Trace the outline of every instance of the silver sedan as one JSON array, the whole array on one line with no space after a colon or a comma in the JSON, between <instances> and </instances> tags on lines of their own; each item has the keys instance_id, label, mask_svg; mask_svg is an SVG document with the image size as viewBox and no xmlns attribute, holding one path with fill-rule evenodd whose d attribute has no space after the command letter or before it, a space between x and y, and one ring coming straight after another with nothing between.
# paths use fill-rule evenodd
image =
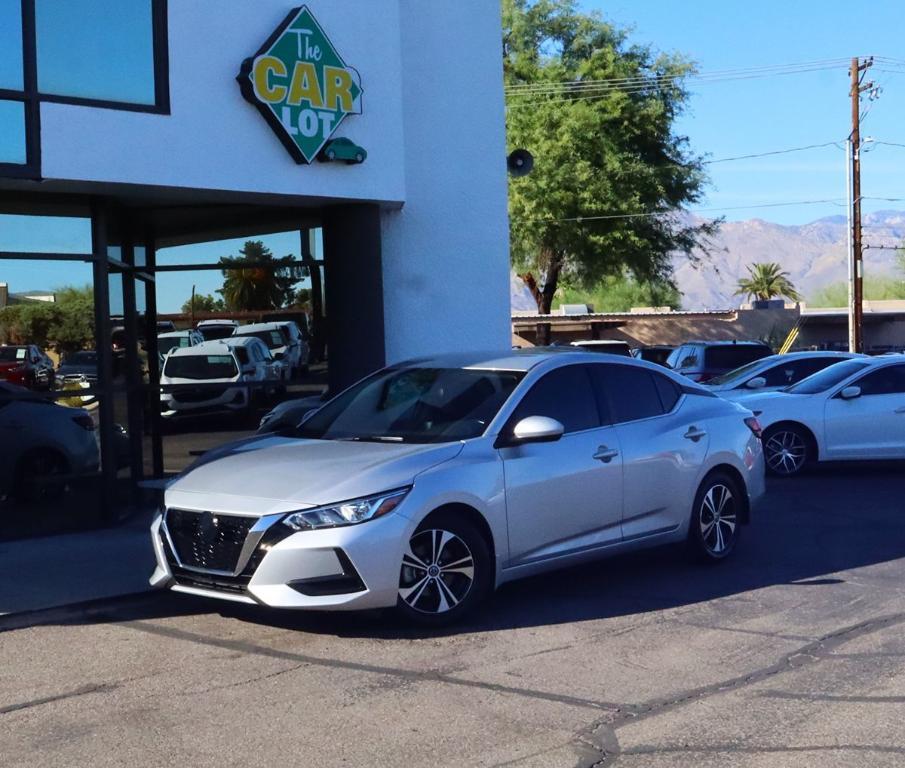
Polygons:
<instances>
[{"instance_id":1,"label":"silver sedan","mask_svg":"<svg viewBox=\"0 0 905 768\"><path fill-rule=\"evenodd\" d=\"M434 625L459 619L502 583L632 549L684 541L698 558L717 563L732 554L755 499L764 491L764 467L759 425L751 413L660 367L630 359L572 351L533 350L516 353L425 360L392 366L364 380L318 409L291 434L255 437L205 456L166 490L164 507L151 528L158 563L151 584L185 593L273 607L303 609L356 609L394 607L411 620Z\"/></svg>"}]
</instances>

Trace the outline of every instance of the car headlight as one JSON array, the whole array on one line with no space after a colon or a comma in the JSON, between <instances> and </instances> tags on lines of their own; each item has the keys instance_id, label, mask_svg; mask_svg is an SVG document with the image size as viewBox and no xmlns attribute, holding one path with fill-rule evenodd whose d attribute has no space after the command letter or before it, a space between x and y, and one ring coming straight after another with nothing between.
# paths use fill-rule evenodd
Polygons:
<instances>
[{"instance_id":1,"label":"car headlight","mask_svg":"<svg viewBox=\"0 0 905 768\"><path fill-rule=\"evenodd\" d=\"M290 514L281 522L296 531L301 531L359 524L388 514L397 508L409 492L410 487L369 497L362 498Z\"/></svg>"}]
</instances>

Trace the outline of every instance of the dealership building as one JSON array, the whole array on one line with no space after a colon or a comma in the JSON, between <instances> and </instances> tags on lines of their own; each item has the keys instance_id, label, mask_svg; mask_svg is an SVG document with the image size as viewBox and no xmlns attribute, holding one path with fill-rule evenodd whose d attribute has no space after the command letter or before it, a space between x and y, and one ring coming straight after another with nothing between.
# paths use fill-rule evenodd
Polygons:
<instances>
[{"instance_id":1,"label":"dealership building","mask_svg":"<svg viewBox=\"0 0 905 768\"><path fill-rule=\"evenodd\" d=\"M160 261L158 252L177 246L290 232L299 233L297 260L322 283L331 389L341 387L388 363L427 354L510 346L506 149L499 3L477 0L311 0L305 5L269 0L0 0L0 282L5 262L89 268L94 293L99 374L96 389L102 465L113 465L117 424L134 437L127 473L132 482L164 473L157 417L142 406L158 397L156 355L147 355L148 377L137 349L154 346L157 282L163 274L217 269L216 265ZM84 243L61 243L58 228L78 220L84 224ZM113 354L113 335L127 335L121 371Z\"/></svg>"}]
</instances>

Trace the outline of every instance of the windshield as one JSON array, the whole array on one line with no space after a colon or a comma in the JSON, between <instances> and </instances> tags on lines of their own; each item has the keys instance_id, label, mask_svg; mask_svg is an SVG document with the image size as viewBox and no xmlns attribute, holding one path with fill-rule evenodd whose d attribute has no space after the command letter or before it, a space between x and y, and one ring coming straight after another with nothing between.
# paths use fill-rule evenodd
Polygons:
<instances>
[{"instance_id":1,"label":"windshield","mask_svg":"<svg viewBox=\"0 0 905 768\"><path fill-rule=\"evenodd\" d=\"M422 443L443 443L473 438L481 435L523 377L521 372L493 371L453 368L398 368L385 371L365 380L319 410L298 429L298 437L326 440L357 440L379 442Z\"/></svg>"},{"instance_id":2,"label":"windshield","mask_svg":"<svg viewBox=\"0 0 905 768\"><path fill-rule=\"evenodd\" d=\"M746 365L713 378L706 382L705 386L716 386L734 383L743 379L763 365L764 360L757 360Z\"/></svg>"},{"instance_id":3,"label":"windshield","mask_svg":"<svg viewBox=\"0 0 905 768\"><path fill-rule=\"evenodd\" d=\"M170 378L178 378L196 380L227 379L234 378L238 373L233 355L191 355L169 357L165 363L164 375Z\"/></svg>"},{"instance_id":4,"label":"windshield","mask_svg":"<svg viewBox=\"0 0 905 768\"><path fill-rule=\"evenodd\" d=\"M219 326L202 326L197 329L206 341L226 339L233 336L234 326L226 325Z\"/></svg>"},{"instance_id":5,"label":"windshield","mask_svg":"<svg viewBox=\"0 0 905 768\"><path fill-rule=\"evenodd\" d=\"M792 386L788 387L783 391L794 394L816 394L827 390L840 383L850 376L867 367L868 363L857 360L848 360L830 366Z\"/></svg>"},{"instance_id":6,"label":"windshield","mask_svg":"<svg viewBox=\"0 0 905 768\"><path fill-rule=\"evenodd\" d=\"M65 357L64 364L68 365L85 366L96 366L97 362L97 354L94 352L76 352Z\"/></svg>"},{"instance_id":7,"label":"windshield","mask_svg":"<svg viewBox=\"0 0 905 768\"><path fill-rule=\"evenodd\" d=\"M27 356L27 349L24 347L0 347L0 362L13 362L26 360Z\"/></svg>"},{"instance_id":8,"label":"windshield","mask_svg":"<svg viewBox=\"0 0 905 768\"><path fill-rule=\"evenodd\" d=\"M158 339L158 350L159 354L163 355L175 348L185 348L190 346L188 336L181 336L177 337L166 337Z\"/></svg>"},{"instance_id":9,"label":"windshield","mask_svg":"<svg viewBox=\"0 0 905 768\"><path fill-rule=\"evenodd\" d=\"M249 336L260 339L267 345L269 350L277 349L285 346L288 344L279 330L270 330L268 331L261 331L249 333L239 332L236 333L237 336Z\"/></svg>"}]
</instances>

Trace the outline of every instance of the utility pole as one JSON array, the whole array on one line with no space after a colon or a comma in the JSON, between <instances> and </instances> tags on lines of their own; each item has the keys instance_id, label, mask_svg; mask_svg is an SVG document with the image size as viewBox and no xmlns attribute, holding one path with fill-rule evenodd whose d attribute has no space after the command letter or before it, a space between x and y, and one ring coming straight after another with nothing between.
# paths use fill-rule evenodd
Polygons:
<instances>
[{"instance_id":1,"label":"utility pole","mask_svg":"<svg viewBox=\"0 0 905 768\"><path fill-rule=\"evenodd\" d=\"M866 72L873 64L872 57L862 61L857 57L853 57L851 67L851 100L852 122L851 144L852 150L851 164L852 170L852 203L851 207L852 221L851 286L850 329L850 351L863 353L863 254L862 243L860 154L861 147L860 126L860 97L862 92L873 88L873 82L862 85L861 78L862 72Z\"/></svg>"}]
</instances>

